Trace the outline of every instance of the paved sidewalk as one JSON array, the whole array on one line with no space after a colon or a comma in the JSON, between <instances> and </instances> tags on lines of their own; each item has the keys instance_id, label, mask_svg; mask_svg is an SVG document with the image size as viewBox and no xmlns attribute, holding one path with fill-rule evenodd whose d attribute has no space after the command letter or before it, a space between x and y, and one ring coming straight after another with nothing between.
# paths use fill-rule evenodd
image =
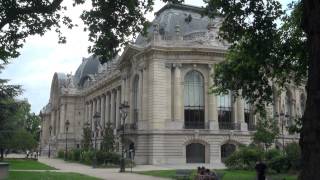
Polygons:
<instances>
[{"instance_id":1,"label":"paved sidewalk","mask_svg":"<svg viewBox=\"0 0 320 180\"><path fill-rule=\"evenodd\" d=\"M91 176L108 180L160 180L166 180L168 179L149 176L141 175L133 173L119 173L119 168L115 169L116 168L99 168L93 169L92 167L76 163L65 162L65 161L58 159L50 159L43 157L39 158L39 162L41 162L48 165L60 170L55 170L53 171L62 172L72 172L79 173Z\"/></svg>"}]
</instances>

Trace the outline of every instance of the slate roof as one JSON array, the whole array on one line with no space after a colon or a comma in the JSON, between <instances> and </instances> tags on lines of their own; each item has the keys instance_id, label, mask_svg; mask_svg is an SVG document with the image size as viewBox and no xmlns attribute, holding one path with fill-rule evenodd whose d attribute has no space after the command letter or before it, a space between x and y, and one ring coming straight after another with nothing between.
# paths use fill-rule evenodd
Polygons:
<instances>
[{"instance_id":1,"label":"slate roof","mask_svg":"<svg viewBox=\"0 0 320 180\"><path fill-rule=\"evenodd\" d=\"M91 56L87 58L83 58L83 60L82 62L76 71L75 75L74 76L74 82L76 86L78 86L80 81L84 78L90 74L94 74L98 73L98 71L101 65L98 57L96 56Z\"/></svg>"},{"instance_id":2,"label":"slate roof","mask_svg":"<svg viewBox=\"0 0 320 180\"><path fill-rule=\"evenodd\" d=\"M155 12L156 17L152 22L152 24L159 24L159 32L161 35L169 38L175 36L175 29L176 25L180 25L180 31L182 35L187 35L194 32L204 32L208 31L209 17L201 15L204 9L199 7L187 5L168 4L162 8L156 13ZM152 25L148 28L146 37L139 35L135 43L142 46L146 44L148 40L152 36L154 29Z\"/></svg>"}]
</instances>

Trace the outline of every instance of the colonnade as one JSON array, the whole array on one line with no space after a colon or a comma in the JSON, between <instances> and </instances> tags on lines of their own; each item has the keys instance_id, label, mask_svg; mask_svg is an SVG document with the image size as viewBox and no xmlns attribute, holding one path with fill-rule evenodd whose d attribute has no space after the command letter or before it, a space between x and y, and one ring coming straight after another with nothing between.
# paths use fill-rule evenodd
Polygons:
<instances>
[{"instance_id":1,"label":"colonnade","mask_svg":"<svg viewBox=\"0 0 320 180\"><path fill-rule=\"evenodd\" d=\"M94 130L94 117L95 113L99 113L100 117L99 126L100 128L104 128L107 123L111 123L112 127L116 129L118 129L119 128L121 124L120 117L119 107L121 103L121 87L119 86L108 91L103 94L97 96L85 102L85 123L89 123L91 126L93 132Z\"/></svg>"}]
</instances>

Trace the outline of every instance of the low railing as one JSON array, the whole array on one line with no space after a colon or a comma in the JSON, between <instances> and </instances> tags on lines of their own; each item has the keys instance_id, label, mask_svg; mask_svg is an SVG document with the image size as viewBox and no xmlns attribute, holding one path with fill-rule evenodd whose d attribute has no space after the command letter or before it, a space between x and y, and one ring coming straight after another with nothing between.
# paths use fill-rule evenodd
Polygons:
<instances>
[{"instance_id":1,"label":"low railing","mask_svg":"<svg viewBox=\"0 0 320 180\"><path fill-rule=\"evenodd\" d=\"M124 127L126 129L133 129L131 130L137 129L137 123L126 123ZM123 125L119 125L121 126L117 128L119 129L116 130L121 131L123 130Z\"/></svg>"},{"instance_id":2,"label":"low railing","mask_svg":"<svg viewBox=\"0 0 320 180\"><path fill-rule=\"evenodd\" d=\"M205 122L185 122L184 125L184 129L205 129Z\"/></svg>"},{"instance_id":3,"label":"low railing","mask_svg":"<svg viewBox=\"0 0 320 180\"><path fill-rule=\"evenodd\" d=\"M241 123L226 122L219 122L219 129L228 130L240 130L241 125L239 124Z\"/></svg>"}]
</instances>

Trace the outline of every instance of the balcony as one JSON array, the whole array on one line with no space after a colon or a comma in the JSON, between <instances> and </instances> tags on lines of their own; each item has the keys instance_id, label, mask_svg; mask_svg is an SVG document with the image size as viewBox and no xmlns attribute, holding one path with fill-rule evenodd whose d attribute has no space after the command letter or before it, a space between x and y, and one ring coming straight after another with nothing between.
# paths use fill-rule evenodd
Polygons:
<instances>
[{"instance_id":1,"label":"balcony","mask_svg":"<svg viewBox=\"0 0 320 180\"><path fill-rule=\"evenodd\" d=\"M184 129L205 129L205 122L203 121L198 121L196 122L185 122L184 125Z\"/></svg>"},{"instance_id":2,"label":"balcony","mask_svg":"<svg viewBox=\"0 0 320 180\"><path fill-rule=\"evenodd\" d=\"M219 129L224 130L240 130L241 125L239 124L241 123L226 122L219 122Z\"/></svg>"},{"instance_id":3,"label":"balcony","mask_svg":"<svg viewBox=\"0 0 320 180\"><path fill-rule=\"evenodd\" d=\"M126 123L124 127L127 131L129 129L132 130L136 130L137 128L137 123ZM123 125L122 125L116 130L118 131L122 131L123 129Z\"/></svg>"}]
</instances>

